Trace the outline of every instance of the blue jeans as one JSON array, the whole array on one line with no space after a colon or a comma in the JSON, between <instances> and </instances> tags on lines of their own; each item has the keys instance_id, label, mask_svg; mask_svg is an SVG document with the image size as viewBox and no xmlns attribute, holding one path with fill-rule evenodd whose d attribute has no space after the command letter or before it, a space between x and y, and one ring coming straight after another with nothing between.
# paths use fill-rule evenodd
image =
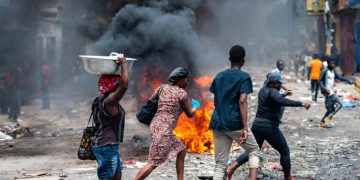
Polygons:
<instances>
[{"instance_id":1,"label":"blue jeans","mask_svg":"<svg viewBox=\"0 0 360 180\"><path fill-rule=\"evenodd\" d=\"M276 150L280 153L280 163L285 171L289 171L291 169L290 152L287 142L283 134L279 128L275 127L264 127L252 126L251 130L260 148L262 147L263 143L265 140ZM244 151L236 160L236 162L240 165L241 165L248 161L249 157L248 153Z\"/></svg>"},{"instance_id":2,"label":"blue jeans","mask_svg":"<svg viewBox=\"0 0 360 180\"><path fill-rule=\"evenodd\" d=\"M97 173L99 179L112 179L116 172L121 172L123 168L122 161L121 163L120 158L118 144L107 144L109 145L98 146L94 146L93 145L92 150L97 159L98 166Z\"/></svg>"}]
</instances>

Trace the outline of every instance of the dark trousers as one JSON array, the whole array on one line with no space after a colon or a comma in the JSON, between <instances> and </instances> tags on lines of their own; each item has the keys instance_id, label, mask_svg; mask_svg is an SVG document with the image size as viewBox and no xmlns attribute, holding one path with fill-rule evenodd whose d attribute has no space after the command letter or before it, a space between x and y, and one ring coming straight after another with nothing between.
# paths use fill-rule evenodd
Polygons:
<instances>
[{"instance_id":1,"label":"dark trousers","mask_svg":"<svg viewBox=\"0 0 360 180\"><path fill-rule=\"evenodd\" d=\"M283 134L280 129L276 127L271 127L273 128L266 127L252 126L251 131L252 131L259 146L259 148L261 148L265 140L276 150L280 153L280 163L282 166L284 171L289 171L291 170L290 151L286 140ZM244 152L236 159L236 162L240 165L241 165L248 161L249 155L248 153Z\"/></svg>"},{"instance_id":2,"label":"dark trousers","mask_svg":"<svg viewBox=\"0 0 360 180\"><path fill-rule=\"evenodd\" d=\"M0 104L1 114L8 114L8 110L9 106L8 101L7 91L4 87L4 89L1 89L0 92Z\"/></svg>"},{"instance_id":3,"label":"dark trousers","mask_svg":"<svg viewBox=\"0 0 360 180\"><path fill-rule=\"evenodd\" d=\"M316 102L317 100L319 85L319 84L318 80L311 80L311 86L312 100Z\"/></svg>"},{"instance_id":4,"label":"dark trousers","mask_svg":"<svg viewBox=\"0 0 360 180\"><path fill-rule=\"evenodd\" d=\"M20 95L20 91L17 89L10 89L8 93L9 105L9 113L8 117L11 121L12 120L16 121L19 115L21 110Z\"/></svg>"},{"instance_id":5,"label":"dark trousers","mask_svg":"<svg viewBox=\"0 0 360 180\"><path fill-rule=\"evenodd\" d=\"M321 121L321 122L325 122L325 118L327 117L331 119L342 107L342 104L336 96L336 95L332 94L334 95L326 96L325 103L325 105L327 110L324 116Z\"/></svg>"},{"instance_id":6,"label":"dark trousers","mask_svg":"<svg viewBox=\"0 0 360 180\"><path fill-rule=\"evenodd\" d=\"M49 109L50 107L50 98L49 87L47 86L43 86L42 89L42 97L43 105L43 109Z\"/></svg>"}]
</instances>

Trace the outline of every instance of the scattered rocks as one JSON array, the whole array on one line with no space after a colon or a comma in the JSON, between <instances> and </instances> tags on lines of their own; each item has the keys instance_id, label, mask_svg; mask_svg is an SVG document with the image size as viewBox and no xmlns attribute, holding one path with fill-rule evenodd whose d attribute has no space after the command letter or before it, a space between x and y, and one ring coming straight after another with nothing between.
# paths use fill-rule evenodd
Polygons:
<instances>
[{"instance_id":1,"label":"scattered rocks","mask_svg":"<svg viewBox=\"0 0 360 180\"><path fill-rule=\"evenodd\" d=\"M68 175L64 173L59 173L58 176L58 180L64 180L67 176L68 178Z\"/></svg>"},{"instance_id":2,"label":"scattered rocks","mask_svg":"<svg viewBox=\"0 0 360 180\"><path fill-rule=\"evenodd\" d=\"M33 135L33 133L31 132L29 127L20 127L19 124L9 124L5 123L0 125L0 131L2 134L2 135L0 134L0 140L7 140L15 138L28 137L32 137Z\"/></svg>"},{"instance_id":3,"label":"scattered rocks","mask_svg":"<svg viewBox=\"0 0 360 180\"><path fill-rule=\"evenodd\" d=\"M10 140L14 138L0 131L0 140Z\"/></svg>"}]
</instances>

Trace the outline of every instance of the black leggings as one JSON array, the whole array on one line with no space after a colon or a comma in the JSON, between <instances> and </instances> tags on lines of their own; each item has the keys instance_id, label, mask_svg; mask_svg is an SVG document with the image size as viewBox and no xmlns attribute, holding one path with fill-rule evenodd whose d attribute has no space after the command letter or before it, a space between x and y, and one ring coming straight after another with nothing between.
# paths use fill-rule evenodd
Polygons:
<instances>
[{"instance_id":1,"label":"black leggings","mask_svg":"<svg viewBox=\"0 0 360 180\"><path fill-rule=\"evenodd\" d=\"M260 148L262 147L264 140L265 140L275 149L280 153L280 163L282 166L284 171L289 171L291 170L290 151L286 140L283 134L279 128L275 127L269 128L268 126L267 128L263 127L255 126L253 125L251 129ZM249 155L247 152L243 152L236 160L236 162L240 165L241 165L248 161L249 157Z\"/></svg>"}]
</instances>

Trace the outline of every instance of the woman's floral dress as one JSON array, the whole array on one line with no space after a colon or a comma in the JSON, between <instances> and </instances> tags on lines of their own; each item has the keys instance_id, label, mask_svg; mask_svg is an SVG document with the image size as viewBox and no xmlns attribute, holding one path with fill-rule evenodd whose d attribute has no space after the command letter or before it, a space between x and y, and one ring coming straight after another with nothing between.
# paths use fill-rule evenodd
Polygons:
<instances>
[{"instance_id":1,"label":"woman's floral dress","mask_svg":"<svg viewBox=\"0 0 360 180\"><path fill-rule=\"evenodd\" d=\"M172 157L177 155L181 151L185 149L184 145L180 139L173 133L173 129L177 126L179 116L183 112L180 106L180 102L186 95L185 90L176 86L166 85L162 85L163 89L159 95L158 105L158 109L156 114L150 125L150 132L152 140L149 152L149 163L153 165L157 166L161 164Z\"/></svg>"}]
</instances>

